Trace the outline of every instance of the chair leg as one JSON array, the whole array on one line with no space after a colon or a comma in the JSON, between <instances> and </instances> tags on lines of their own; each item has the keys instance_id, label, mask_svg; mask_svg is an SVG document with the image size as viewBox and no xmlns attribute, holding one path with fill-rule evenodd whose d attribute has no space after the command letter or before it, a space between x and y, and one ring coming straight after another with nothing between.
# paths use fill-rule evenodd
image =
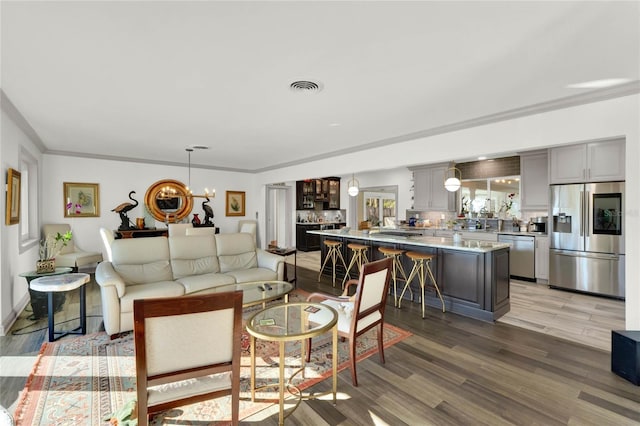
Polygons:
<instances>
[{"instance_id":1,"label":"chair leg","mask_svg":"<svg viewBox=\"0 0 640 426\"><path fill-rule=\"evenodd\" d=\"M410 284L412 280L415 276L417 272L418 267L416 261L414 261L414 265L407 279L404 287L398 300L398 308L400 308L403 297L408 287L412 295L413 295L412 291L410 288Z\"/></svg>"},{"instance_id":2,"label":"chair leg","mask_svg":"<svg viewBox=\"0 0 640 426\"><path fill-rule=\"evenodd\" d=\"M379 351L380 361L383 365L385 362L384 354L383 335L383 323L380 323L379 327L377 328L378 346Z\"/></svg>"},{"instance_id":3,"label":"chair leg","mask_svg":"<svg viewBox=\"0 0 640 426\"><path fill-rule=\"evenodd\" d=\"M320 269L318 276L318 282L320 282L321 276L325 266L330 257L331 253L331 248L327 253L327 254L323 263Z\"/></svg>"},{"instance_id":4,"label":"chair leg","mask_svg":"<svg viewBox=\"0 0 640 426\"><path fill-rule=\"evenodd\" d=\"M307 350L306 353L306 362L310 362L311 358L311 353L312 339L310 339L312 338L306 339Z\"/></svg>"},{"instance_id":5,"label":"chair leg","mask_svg":"<svg viewBox=\"0 0 640 426\"><path fill-rule=\"evenodd\" d=\"M356 367L356 341L355 343L356 338L354 337L353 339L349 339L349 351L351 371L352 381L354 387L358 386L357 380Z\"/></svg>"},{"instance_id":6,"label":"chair leg","mask_svg":"<svg viewBox=\"0 0 640 426\"><path fill-rule=\"evenodd\" d=\"M442 312L445 312L445 304L442 296L437 283L432 273L430 266L430 260L428 264L427 262L427 272L435 288L439 298L440 298L442 306Z\"/></svg>"},{"instance_id":7,"label":"chair leg","mask_svg":"<svg viewBox=\"0 0 640 426\"><path fill-rule=\"evenodd\" d=\"M353 264L359 263L359 259L358 254L357 252L354 252L348 267L345 273L345 275L342 282L342 288L344 289L345 283L349 278L350 280L350 274L351 268L355 265Z\"/></svg>"}]
</instances>

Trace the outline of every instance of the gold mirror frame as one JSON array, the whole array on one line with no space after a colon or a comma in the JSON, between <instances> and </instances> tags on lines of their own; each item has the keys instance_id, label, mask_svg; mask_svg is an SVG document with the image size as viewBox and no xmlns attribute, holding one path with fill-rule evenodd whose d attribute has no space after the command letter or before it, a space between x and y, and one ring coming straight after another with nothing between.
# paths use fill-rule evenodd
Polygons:
<instances>
[{"instance_id":1,"label":"gold mirror frame","mask_svg":"<svg viewBox=\"0 0 640 426\"><path fill-rule=\"evenodd\" d=\"M188 192L186 186L181 182L176 180L166 179L155 182L145 193L145 204L147 208L156 220L164 222L169 214L169 223L177 222L188 216L192 212L193 202L192 197L188 196ZM176 196L180 198L181 202L178 208L170 211L166 211L160 208L157 203L161 190L166 187L175 190Z\"/></svg>"}]
</instances>

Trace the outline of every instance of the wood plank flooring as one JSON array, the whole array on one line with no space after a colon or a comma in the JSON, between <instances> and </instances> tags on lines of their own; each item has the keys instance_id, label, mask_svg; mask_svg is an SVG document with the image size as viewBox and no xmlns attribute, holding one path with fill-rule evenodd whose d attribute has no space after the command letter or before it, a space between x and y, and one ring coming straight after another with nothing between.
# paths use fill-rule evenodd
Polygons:
<instances>
[{"instance_id":1,"label":"wood plank flooring","mask_svg":"<svg viewBox=\"0 0 640 426\"><path fill-rule=\"evenodd\" d=\"M508 425L640 425L640 388L610 372L610 353L606 350L503 322L487 323L428 308L426 319L420 318L420 305L409 303L398 309L389 304L385 316L388 323L413 331L413 336L385 350L386 364L380 364L377 354L358 363L358 388L351 386L350 372L346 370L339 374L339 399L336 407L328 400L306 401L285 421L291 425ZM33 357L46 337L46 329L27 335L3 337L0 352L2 364L17 364L16 359ZM10 375L4 365L0 370L0 405L11 406L23 386L27 376ZM317 283L317 271L298 268L298 286L308 291L339 292L325 276ZM246 419L243 424L277 425L277 413L274 407ZM100 313L99 293L96 283L90 283L88 290L89 297L88 310L91 315ZM89 332L99 331L101 325L99 318L89 318ZM74 316L77 312L72 295L64 309ZM331 384L327 381L314 386L314 390L325 391ZM521 321L536 323L538 329L553 328L530 319ZM299 256L298 265L304 264L304 256ZM565 302L571 312L573 301ZM576 314L576 321L583 319L582 314ZM604 314L603 323L611 320ZM540 316L549 315L542 309Z\"/></svg>"}]
</instances>

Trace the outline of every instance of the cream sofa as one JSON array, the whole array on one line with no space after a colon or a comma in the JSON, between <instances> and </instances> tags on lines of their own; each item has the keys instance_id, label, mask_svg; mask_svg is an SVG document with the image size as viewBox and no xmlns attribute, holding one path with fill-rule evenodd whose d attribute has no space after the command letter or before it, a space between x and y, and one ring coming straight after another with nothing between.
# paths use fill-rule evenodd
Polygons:
<instances>
[{"instance_id":1,"label":"cream sofa","mask_svg":"<svg viewBox=\"0 0 640 426\"><path fill-rule=\"evenodd\" d=\"M113 260L100 263L97 268L95 276L101 290L103 316L105 331L110 335L133 330L133 300L145 298L167 297L210 292L212 288L223 285L244 282L268 280L283 280L284 266L283 258L255 247L253 237L246 233L227 234L139 238L114 240L111 246Z\"/></svg>"}]
</instances>

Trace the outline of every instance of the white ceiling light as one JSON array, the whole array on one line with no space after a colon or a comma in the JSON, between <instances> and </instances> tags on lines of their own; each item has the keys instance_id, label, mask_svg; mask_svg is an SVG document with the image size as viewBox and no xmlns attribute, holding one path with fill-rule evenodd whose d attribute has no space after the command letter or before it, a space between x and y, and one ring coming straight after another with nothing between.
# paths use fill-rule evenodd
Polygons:
<instances>
[{"instance_id":1,"label":"white ceiling light","mask_svg":"<svg viewBox=\"0 0 640 426\"><path fill-rule=\"evenodd\" d=\"M444 185L446 190L450 192L454 192L458 190L461 186L461 180L462 175L460 170L454 167L448 169L445 173L445 178ZM453 171L453 176L448 172Z\"/></svg>"},{"instance_id":2,"label":"white ceiling light","mask_svg":"<svg viewBox=\"0 0 640 426\"><path fill-rule=\"evenodd\" d=\"M612 78L608 79L605 79L589 81L580 83L570 84L566 86L568 88L587 89L604 88L611 87L627 83L631 81L631 79L625 78Z\"/></svg>"},{"instance_id":3,"label":"white ceiling light","mask_svg":"<svg viewBox=\"0 0 640 426\"><path fill-rule=\"evenodd\" d=\"M359 192L359 181L356 179L354 174L352 174L352 179L348 181L348 194L353 197L357 196Z\"/></svg>"}]
</instances>

